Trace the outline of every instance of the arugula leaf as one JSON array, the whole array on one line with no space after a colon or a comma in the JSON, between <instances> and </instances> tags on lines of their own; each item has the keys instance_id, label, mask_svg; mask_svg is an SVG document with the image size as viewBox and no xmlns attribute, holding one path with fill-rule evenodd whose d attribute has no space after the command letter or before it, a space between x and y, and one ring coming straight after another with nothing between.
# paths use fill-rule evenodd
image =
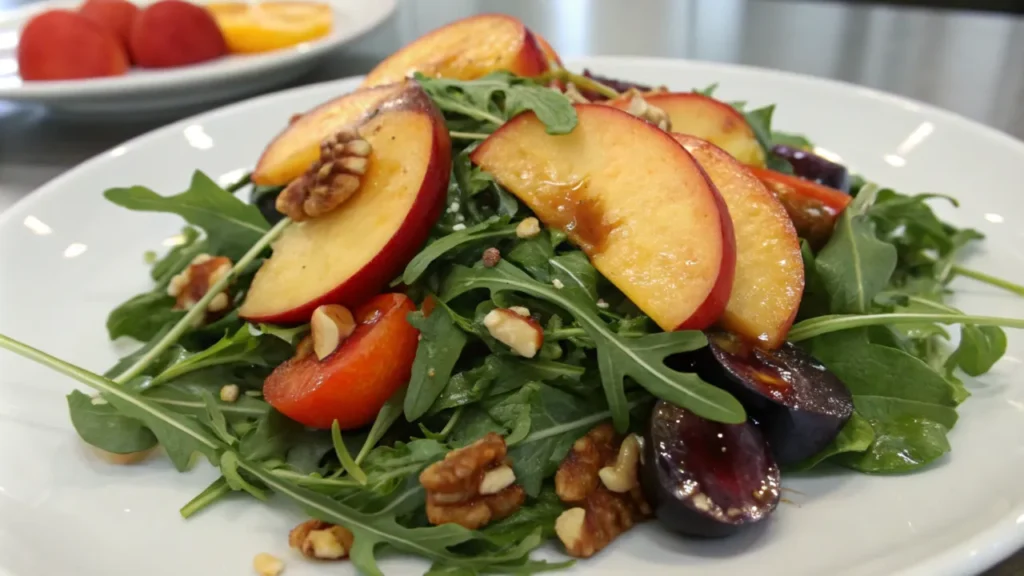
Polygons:
<instances>
[{"instance_id":1,"label":"arugula leaf","mask_svg":"<svg viewBox=\"0 0 1024 576\"><path fill-rule=\"evenodd\" d=\"M540 492L536 498L526 503L510 516L500 521L490 524L481 530L491 543L501 546L511 545L523 539L539 527L542 531L542 537L546 539L555 537L554 527L555 519L566 509L552 489L545 489Z\"/></svg>"},{"instance_id":2,"label":"arugula leaf","mask_svg":"<svg viewBox=\"0 0 1024 576\"><path fill-rule=\"evenodd\" d=\"M845 453L838 456L838 461L843 465L865 473L887 474L909 472L919 469L937 459L951 449L946 435L949 430L943 425L925 418L911 417L901 417L887 420L872 420L871 425L874 431L875 437L871 447L863 453Z\"/></svg>"},{"instance_id":3,"label":"arugula leaf","mask_svg":"<svg viewBox=\"0 0 1024 576\"><path fill-rule=\"evenodd\" d=\"M425 415L447 383L467 341L466 334L456 326L445 306L437 306L429 316L425 318L422 311L413 312L408 315L408 322L420 331L421 338L418 346L404 403L404 413L407 420L414 421Z\"/></svg>"},{"instance_id":4,"label":"arugula leaf","mask_svg":"<svg viewBox=\"0 0 1024 576\"><path fill-rule=\"evenodd\" d=\"M529 434L531 426L531 400L539 390L540 384L532 383L502 396L494 397L468 409L459 421L459 425L452 431L452 443L457 446L468 445L490 432L496 432L505 437L506 444L510 447L519 442Z\"/></svg>"},{"instance_id":5,"label":"arugula leaf","mask_svg":"<svg viewBox=\"0 0 1024 576\"><path fill-rule=\"evenodd\" d=\"M302 426L274 409L268 407L265 413L258 421L252 432L241 438L238 447L239 454L242 458L253 461L263 461L272 459L285 460L294 440L302 432Z\"/></svg>"},{"instance_id":6,"label":"arugula leaf","mask_svg":"<svg viewBox=\"0 0 1024 576\"><path fill-rule=\"evenodd\" d=\"M871 423L854 411L848 421L829 445L819 453L804 461L788 468L794 471L804 471L810 469L833 456L849 452L862 453L870 448L875 439L875 433Z\"/></svg>"},{"instance_id":7,"label":"arugula leaf","mask_svg":"<svg viewBox=\"0 0 1024 576\"><path fill-rule=\"evenodd\" d=\"M599 398L581 398L543 384L533 384L528 399L527 411L529 415L529 434L509 451L518 482L530 496L538 496L543 481L555 472L574 442L597 424L610 418L611 414Z\"/></svg>"},{"instance_id":8,"label":"arugula leaf","mask_svg":"<svg viewBox=\"0 0 1024 576\"><path fill-rule=\"evenodd\" d=\"M165 287L173 276L181 272L199 254L205 251L206 243L200 240L199 233L194 227L185 226L180 235L180 242L168 251L164 257L156 261L151 270L151 277L157 283L158 287Z\"/></svg>"},{"instance_id":9,"label":"arugula leaf","mask_svg":"<svg viewBox=\"0 0 1024 576\"><path fill-rule=\"evenodd\" d=\"M567 97L529 79L516 77L506 72L496 72L475 80L458 80L428 77L416 72L415 79L443 112L469 117L489 125L490 130L524 111L533 111L544 124L549 134L567 134L575 128L577 121L576 111Z\"/></svg>"},{"instance_id":10,"label":"arugula leaf","mask_svg":"<svg viewBox=\"0 0 1024 576\"><path fill-rule=\"evenodd\" d=\"M180 381L170 382L155 388L146 389L143 393L148 400L160 406L180 414L201 418L207 411L207 405L203 398L203 394L209 394L218 404L219 409L229 421L246 420L257 420L265 417L270 410L270 406L261 400L244 395L240 396L235 402L220 402L216 397L225 381L221 378L213 378L207 382L201 382L192 377L199 373L195 373L189 377Z\"/></svg>"},{"instance_id":11,"label":"arugula leaf","mask_svg":"<svg viewBox=\"0 0 1024 576\"><path fill-rule=\"evenodd\" d=\"M800 134L788 133L774 130L771 134L771 140L773 145L782 145L804 150L813 151L813 143L804 135Z\"/></svg>"},{"instance_id":12,"label":"arugula leaf","mask_svg":"<svg viewBox=\"0 0 1024 576\"><path fill-rule=\"evenodd\" d=\"M111 453L126 454L147 450L157 445L157 438L139 420L122 415L101 397L93 398L75 389L67 397L69 411L72 424L82 440L91 445Z\"/></svg>"},{"instance_id":13,"label":"arugula leaf","mask_svg":"<svg viewBox=\"0 0 1024 576\"><path fill-rule=\"evenodd\" d=\"M561 93L539 85L518 84L512 86L505 93L505 113L511 118L525 111L533 111L541 122L546 126L548 134L569 134L577 125L577 116L571 102Z\"/></svg>"},{"instance_id":14,"label":"arugula leaf","mask_svg":"<svg viewBox=\"0 0 1024 576\"><path fill-rule=\"evenodd\" d=\"M767 168L787 174L793 174L792 165L773 151L773 134L771 130L772 117L775 109L774 104L749 111L744 110L744 103L732 103L733 107L743 114L764 152Z\"/></svg>"},{"instance_id":15,"label":"arugula leaf","mask_svg":"<svg viewBox=\"0 0 1024 576\"><path fill-rule=\"evenodd\" d=\"M335 419L332 424L331 431L332 443L337 457L342 467L348 475L362 485L367 484L367 477L365 473L353 459L342 437L339 422Z\"/></svg>"},{"instance_id":16,"label":"arugula leaf","mask_svg":"<svg viewBox=\"0 0 1024 576\"><path fill-rule=\"evenodd\" d=\"M184 316L186 312L179 310L174 310L175 299L169 296L163 291L154 291L134 296L111 311L106 322L106 326L110 340L125 336L144 342L151 340L168 324L174 324Z\"/></svg>"},{"instance_id":17,"label":"arugula leaf","mask_svg":"<svg viewBox=\"0 0 1024 576\"><path fill-rule=\"evenodd\" d=\"M401 386L388 400L378 412L365 441L355 460L355 464L360 464L363 460L384 436L387 432L403 414L404 403L407 392L407 386Z\"/></svg>"},{"instance_id":18,"label":"arugula leaf","mask_svg":"<svg viewBox=\"0 0 1024 576\"><path fill-rule=\"evenodd\" d=\"M894 246L878 239L871 220L865 213L874 200L878 188L866 187L839 217L833 236L817 256L814 269L831 296L831 312L866 314L874 297L888 285L897 263L897 254Z\"/></svg>"},{"instance_id":19,"label":"arugula leaf","mask_svg":"<svg viewBox=\"0 0 1024 576\"><path fill-rule=\"evenodd\" d=\"M247 204L222 188L202 172L196 171L193 176L191 184L185 192L174 196L164 197L144 187L116 188L107 190L103 195L110 201L120 206L137 211L172 213L183 217L189 224L201 228L205 233L209 251L236 260L261 239L270 227L257 208Z\"/></svg>"},{"instance_id":20,"label":"arugula leaf","mask_svg":"<svg viewBox=\"0 0 1024 576\"><path fill-rule=\"evenodd\" d=\"M611 330L600 318L595 304L575 296L571 290L560 290L538 282L511 264L501 260L494 268L467 268L456 265L448 276L441 300L448 301L471 290L485 288L493 292L510 291L521 292L551 302L573 315L597 346L603 387L618 430L623 431L628 427L629 415L625 397L623 378L628 375L654 395L688 409L705 418L728 423L745 422L745 412L737 400L727 393L702 381L694 374L678 372L665 365L664 361L669 355L694 350L707 344L701 332L687 331L653 334L639 338L624 338Z\"/></svg>"},{"instance_id":21,"label":"arugula leaf","mask_svg":"<svg viewBox=\"0 0 1024 576\"><path fill-rule=\"evenodd\" d=\"M988 372L998 360L1002 358L1006 351L1007 345L1007 336L1001 328L994 326L977 326L968 324L961 327L961 338L959 346L948 359L948 365L958 367L969 375L976 377Z\"/></svg>"},{"instance_id":22,"label":"arugula leaf","mask_svg":"<svg viewBox=\"0 0 1024 576\"><path fill-rule=\"evenodd\" d=\"M493 218L474 226L444 236L432 242L422 250L410 261L405 270L402 277L403 282L410 285L416 282L426 271L430 265L451 251L462 248L477 241L495 238L511 237L515 236L515 225L505 225L503 220L499 218Z\"/></svg>"},{"instance_id":23,"label":"arugula leaf","mask_svg":"<svg viewBox=\"0 0 1024 576\"><path fill-rule=\"evenodd\" d=\"M857 415L869 422L874 434L874 440L863 456L850 456L845 454L862 445L867 436L861 423L850 433L854 436L847 441L838 462L862 471L880 473L909 471L927 464L949 449L944 434L956 424L956 391L945 378L920 359L898 349L871 343L864 330L851 330L818 336L809 341L810 351L845 383L852 394ZM834 445L825 451L835 454Z\"/></svg>"},{"instance_id":24,"label":"arugula leaf","mask_svg":"<svg viewBox=\"0 0 1024 576\"><path fill-rule=\"evenodd\" d=\"M238 363L253 366L270 366L275 365L286 359L291 351L277 339L262 339L253 335L247 326L243 326L230 336L226 336L208 348L197 353L180 355L155 376L149 385L151 387L179 378L189 373L215 366Z\"/></svg>"},{"instance_id":25,"label":"arugula leaf","mask_svg":"<svg viewBox=\"0 0 1024 576\"><path fill-rule=\"evenodd\" d=\"M273 336L289 344L290 346L294 347L310 332L310 325L306 324L290 327L261 323L256 326L249 324L248 327L253 336L261 336L266 335Z\"/></svg>"},{"instance_id":26,"label":"arugula leaf","mask_svg":"<svg viewBox=\"0 0 1024 576\"><path fill-rule=\"evenodd\" d=\"M502 569L524 564L527 553L540 543L540 535L525 540L516 546L499 552L468 557L457 554L450 548L484 536L454 524L425 528L407 528L397 522L393 512L386 507L372 514L362 512L301 486L290 479L288 474L277 474L260 465L241 458L209 431L190 418L167 410L125 387L0 334L0 346L76 379L103 394L113 407L125 415L140 420L153 432L179 470L187 469L194 453L205 454L215 466L223 460L223 455L228 453L228 474L245 472L259 482L302 507L315 518L348 527L356 537L350 556L356 568L367 574L381 575L373 552L381 544L444 564L472 569Z\"/></svg>"}]
</instances>

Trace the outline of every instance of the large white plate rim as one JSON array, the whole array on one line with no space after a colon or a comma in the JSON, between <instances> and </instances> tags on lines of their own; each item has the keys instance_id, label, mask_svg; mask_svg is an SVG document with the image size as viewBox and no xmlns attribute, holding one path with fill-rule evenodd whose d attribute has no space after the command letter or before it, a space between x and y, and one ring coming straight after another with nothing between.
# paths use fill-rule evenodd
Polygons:
<instances>
[{"instance_id":1,"label":"large white plate rim","mask_svg":"<svg viewBox=\"0 0 1024 576\"><path fill-rule=\"evenodd\" d=\"M910 99L838 81L815 78L793 73L770 71L751 67L697 62L681 62L676 60L653 58L599 57L571 62L574 66L600 66L604 64L674 67L680 72L690 69L709 71L724 70L764 76L785 77L792 81L848 92L852 90L863 96L893 104L917 112L927 113L982 135L1000 146L1010 148L1020 154L1024 154L1024 144L1000 131L974 122L954 113ZM969 540L964 541L901 572L907 574L956 574L984 569L1018 549L1024 541L1024 507L1018 507L1007 511L1000 521L979 532ZM293 95L308 91L312 92L331 85L347 85L357 79L348 79L295 88L274 94L261 96L177 122L126 142L123 147L141 146L170 132L179 131L185 126L210 120L260 106L266 101L284 94ZM26 209L33 203L54 194L79 173L109 159L108 153L104 152L52 180L30 195L20 200L0 216L0 226L5 226L24 216Z\"/></svg>"}]
</instances>

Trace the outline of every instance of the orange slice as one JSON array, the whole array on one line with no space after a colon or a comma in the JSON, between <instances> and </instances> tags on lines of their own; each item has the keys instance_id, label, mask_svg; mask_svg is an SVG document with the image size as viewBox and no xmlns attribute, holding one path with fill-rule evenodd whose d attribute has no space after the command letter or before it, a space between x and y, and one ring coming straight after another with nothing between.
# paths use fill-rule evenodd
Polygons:
<instances>
[{"instance_id":1,"label":"orange slice","mask_svg":"<svg viewBox=\"0 0 1024 576\"><path fill-rule=\"evenodd\" d=\"M214 17L226 40L229 50L234 53L255 53L281 49L319 38L328 34L332 28L333 12L329 5L313 2L267 2L251 4L239 2L211 3L206 7Z\"/></svg>"}]
</instances>

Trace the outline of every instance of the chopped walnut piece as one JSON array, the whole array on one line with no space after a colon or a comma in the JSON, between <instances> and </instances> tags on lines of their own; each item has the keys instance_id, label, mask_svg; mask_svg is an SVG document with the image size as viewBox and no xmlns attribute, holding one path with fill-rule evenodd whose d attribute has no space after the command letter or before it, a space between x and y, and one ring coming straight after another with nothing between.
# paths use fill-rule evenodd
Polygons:
<instances>
[{"instance_id":1,"label":"chopped walnut piece","mask_svg":"<svg viewBox=\"0 0 1024 576\"><path fill-rule=\"evenodd\" d=\"M307 557L322 560L339 560L347 557L353 545L354 537L351 531L344 527L317 520L310 520L297 525L289 534L289 545Z\"/></svg>"},{"instance_id":2,"label":"chopped walnut piece","mask_svg":"<svg viewBox=\"0 0 1024 576\"><path fill-rule=\"evenodd\" d=\"M630 438L623 450L623 441L610 424L601 424L576 441L557 471L555 478L555 490L560 499L573 507L562 515L556 523L556 532L570 556L588 558L602 549L618 536L651 515L651 510L642 493L639 483L635 481L638 462L639 444L635 437ZM610 471L603 475L611 477L612 487L625 490L621 493L610 490L602 478L602 470ZM626 466L632 466L633 470L626 470Z\"/></svg>"},{"instance_id":3,"label":"chopped walnut piece","mask_svg":"<svg viewBox=\"0 0 1024 576\"><path fill-rule=\"evenodd\" d=\"M292 181L279 195L276 202L277 210L295 221L302 221L329 213L346 201L357 192L361 184L361 179L368 169L371 144L361 137L355 128L351 127L342 130L327 139L321 144L319 160L314 163L306 173Z\"/></svg>"},{"instance_id":4,"label":"chopped walnut piece","mask_svg":"<svg viewBox=\"0 0 1024 576\"><path fill-rule=\"evenodd\" d=\"M167 294L176 299L174 308L178 310L188 310L195 306L207 293L211 287L229 274L233 266L229 258L222 256L213 257L207 254L198 254L183 271L172 278L167 287ZM227 292L221 292L214 297L207 308L207 318L199 318L204 321L225 311L230 307L231 300Z\"/></svg>"},{"instance_id":5,"label":"chopped walnut piece","mask_svg":"<svg viewBox=\"0 0 1024 576\"><path fill-rule=\"evenodd\" d=\"M644 94L635 88L631 88L630 90L623 94L622 98L628 99L629 103L626 111L631 114L647 121L657 126L662 130L670 132L672 130L670 116L659 108L649 104L644 97Z\"/></svg>"},{"instance_id":6,"label":"chopped walnut piece","mask_svg":"<svg viewBox=\"0 0 1024 576\"><path fill-rule=\"evenodd\" d=\"M427 494L426 510L429 522L434 525L454 523L469 529L477 529L508 516L517 510L525 500L525 491L515 483L515 476L506 457L507 449L504 439L496 433L490 433L471 445L451 452L441 461L433 464L422 472L419 479Z\"/></svg>"},{"instance_id":7,"label":"chopped walnut piece","mask_svg":"<svg viewBox=\"0 0 1024 576\"><path fill-rule=\"evenodd\" d=\"M526 358L534 358L543 344L544 336L543 330L539 323L530 317L529 310L522 307L513 307L512 309L504 308L496 308L490 311L483 319L483 323L490 336L508 346L517 354Z\"/></svg>"}]
</instances>

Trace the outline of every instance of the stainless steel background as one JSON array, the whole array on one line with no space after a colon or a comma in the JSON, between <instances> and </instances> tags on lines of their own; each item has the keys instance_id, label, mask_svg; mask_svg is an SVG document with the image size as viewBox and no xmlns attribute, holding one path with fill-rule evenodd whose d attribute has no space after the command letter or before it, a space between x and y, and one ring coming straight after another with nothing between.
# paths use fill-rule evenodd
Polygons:
<instances>
[{"instance_id":1,"label":"stainless steel background","mask_svg":"<svg viewBox=\"0 0 1024 576\"><path fill-rule=\"evenodd\" d=\"M485 11L503 11L517 16L548 39L562 55L636 55L686 58L746 64L844 80L934 103L1024 139L1024 17L991 13L894 7L819 1L695 0L400 0L400 10L384 26L342 51L298 83L309 83L362 73L403 44L440 25L464 16ZM55 120L40 109L0 102L0 211L55 176L90 157L175 118L81 123ZM987 576L1024 576L1024 553L992 570ZM22 0L0 0L0 12L26 2Z\"/></svg>"}]
</instances>

